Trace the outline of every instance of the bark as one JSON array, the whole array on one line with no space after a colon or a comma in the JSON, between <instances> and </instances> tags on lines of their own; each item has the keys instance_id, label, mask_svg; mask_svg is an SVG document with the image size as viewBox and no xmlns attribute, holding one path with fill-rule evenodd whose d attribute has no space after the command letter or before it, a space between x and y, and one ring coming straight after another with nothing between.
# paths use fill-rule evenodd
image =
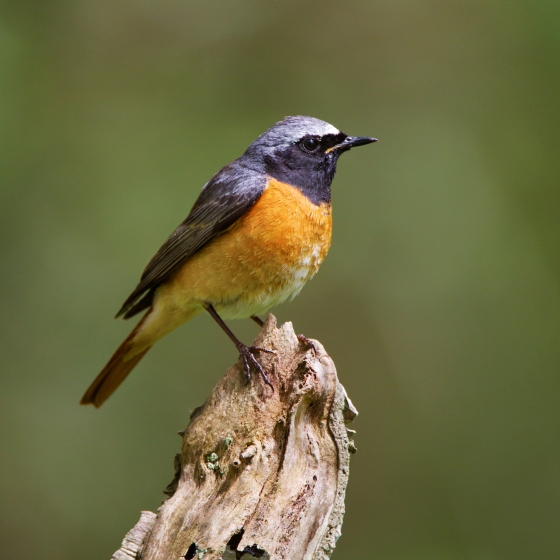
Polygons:
<instances>
[{"instance_id":1,"label":"bark","mask_svg":"<svg viewBox=\"0 0 560 560\"><path fill-rule=\"evenodd\" d=\"M345 426L357 413L338 380L334 364L319 342L313 341L316 351L297 339L290 322L276 328L276 318L270 314L254 345L274 350L275 354L260 353L260 361L271 379L274 390L266 385L257 372L247 384L241 360L226 372L204 405L193 412L189 426L184 432L182 450L175 460L176 477L166 490L169 497L160 508L156 519L145 512L136 527L128 535L113 559L167 560L171 558L234 560L256 558L279 560L325 560L330 557L341 531L350 454L356 450Z\"/></svg>"}]
</instances>

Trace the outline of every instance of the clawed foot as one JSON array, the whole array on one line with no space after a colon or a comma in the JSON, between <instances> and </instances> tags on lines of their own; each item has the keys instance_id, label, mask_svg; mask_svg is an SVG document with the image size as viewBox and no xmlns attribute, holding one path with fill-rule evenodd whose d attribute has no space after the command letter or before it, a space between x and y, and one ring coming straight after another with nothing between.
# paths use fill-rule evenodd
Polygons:
<instances>
[{"instance_id":1,"label":"clawed foot","mask_svg":"<svg viewBox=\"0 0 560 560\"><path fill-rule=\"evenodd\" d=\"M254 356L254 352L263 352L272 354L276 354L276 352L264 348L253 346L249 347L240 342L237 346L240 353L243 359L247 378L247 382L249 382L251 378L251 373L250 371L251 365L260 372L266 384L270 386L274 390L273 386L270 381L263 368Z\"/></svg>"},{"instance_id":2,"label":"clawed foot","mask_svg":"<svg viewBox=\"0 0 560 560\"><path fill-rule=\"evenodd\" d=\"M312 348L315 354L317 354L317 349L315 345L312 340L308 339L308 338L301 334L298 334L297 337L300 342L302 342L310 348Z\"/></svg>"}]
</instances>

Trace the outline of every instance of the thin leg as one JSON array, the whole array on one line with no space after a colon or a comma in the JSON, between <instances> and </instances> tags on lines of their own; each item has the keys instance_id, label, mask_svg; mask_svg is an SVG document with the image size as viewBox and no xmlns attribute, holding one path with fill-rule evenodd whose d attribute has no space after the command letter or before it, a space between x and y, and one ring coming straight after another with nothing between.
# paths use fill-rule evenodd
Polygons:
<instances>
[{"instance_id":1,"label":"thin leg","mask_svg":"<svg viewBox=\"0 0 560 560\"><path fill-rule=\"evenodd\" d=\"M300 342L302 342L309 347L312 348L315 354L317 353L317 349L314 343L309 339L303 335L298 333L297 337Z\"/></svg>"},{"instance_id":2,"label":"thin leg","mask_svg":"<svg viewBox=\"0 0 560 560\"><path fill-rule=\"evenodd\" d=\"M240 341L228 327L218 314L211 304L204 304L205 308L232 341L240 353L244 361L245 369L248 381L251 379L250 366L251 365L257 369L263 377L264 381L273 389L273 387L263 368L256 359L253 353L258 352L275 353L273 351L254 346L248 347Z\"/></svg>"},{"instance_id":3,"label":"thin leg","mask_svg":"<svg viewBox=\"0 0 560 560\"><path fill-rule=\"evenodd\" d=\"M265 326L264 325L264 322L257 316L253 315L252 317L251 315L251 319L261 327Z\"/></svg>"}]
</instances>

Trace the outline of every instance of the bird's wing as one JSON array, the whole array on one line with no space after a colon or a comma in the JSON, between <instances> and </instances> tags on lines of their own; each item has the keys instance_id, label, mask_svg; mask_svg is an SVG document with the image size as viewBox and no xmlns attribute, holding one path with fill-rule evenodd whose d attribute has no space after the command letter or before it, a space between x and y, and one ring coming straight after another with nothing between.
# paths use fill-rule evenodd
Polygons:
<instances>
[{"instance_id":1,"label":"bird's wing","mask_svg":"<svg viewBox=\"0 0 560 560\"><path fill-rule=\"evenodd\" d=\"M179 225L150 261L144 271L138 285L124 303L117 315L128 318L151 305L155 289L192 256L217 236L225 231L253 206L265 189L267 180L265 176L240 167L236 161L221 170L206 184L185 221Z\"/></svg>"}]
</instances>

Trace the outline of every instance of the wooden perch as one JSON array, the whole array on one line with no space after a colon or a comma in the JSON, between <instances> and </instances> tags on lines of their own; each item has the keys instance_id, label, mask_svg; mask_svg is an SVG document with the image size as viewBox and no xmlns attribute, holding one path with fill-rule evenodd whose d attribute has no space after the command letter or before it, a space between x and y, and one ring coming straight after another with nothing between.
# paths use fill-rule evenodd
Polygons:
<instances>
[{"instance_id":1,"label":"wooden perch","mask_svg":"<svg viewBox=\"0 0 560 560\"><path fill-rule=\"evenodd\" d=\"M334 364L320 343L313 341L317 352L298 340L289 322L276 329L276 318L270 314L254 345L274 350L275 354L261 353L260 358L275 388L266 386L257 372L247 384L241 360L227 371L204 405L193 412L190 423L183 435L182 453L176 457L176 478L165 491L169 496L156 514L143 512L140 521L128 534L121 549L113 555L113 560L223 559L258 558L276 560L324 560L330 557L340 533L344 511L344 499L349 469L349 453L356 451L345 427L357 414L338 379Z\"/></svg>"}]
</instances>

